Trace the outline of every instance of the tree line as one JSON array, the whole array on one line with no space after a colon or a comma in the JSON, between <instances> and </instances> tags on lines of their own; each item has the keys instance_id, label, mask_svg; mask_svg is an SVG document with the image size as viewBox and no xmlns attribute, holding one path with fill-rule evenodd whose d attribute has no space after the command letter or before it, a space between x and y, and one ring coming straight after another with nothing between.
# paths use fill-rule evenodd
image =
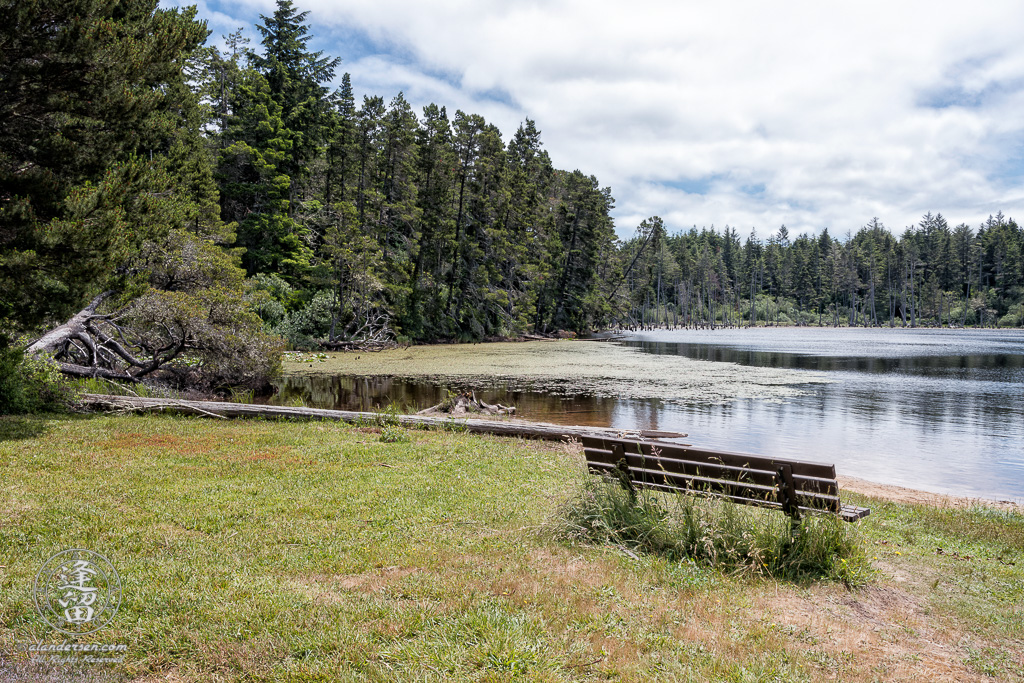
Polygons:
<instances>
[{"instance_id":1,"label":"tree line","mask_svg":"<svg viewBox=\"0 0 1024 683\"><path fill-rule=\"evenodd\" d=\"M919 325L1019 325L1024 323L1021 229L999 213L975 231L964 223L951 229L941 214L929 214L897 238L876 218L846 239L800 236L791 240L785 226L762 243L752 233L742 244L735 230L691 230L670 235L657 216L642 223L634 239L617 241L610 213L614 198L593 176L554 169L534 121L527 119L504 144L501 132L481 117L431 104L417 114L403 97L366 96L357 104L347 73L334 93L326 88L339 62L309 50L307 18L287 0L279 0L276 13L259 24L260 51L251 50L240 32L228 37L226 50L207 50L201 91L217 122L208 139L215 142L222 217L235 223L262 318L294 345L392 334L409 341L474 340L564 329L582 333L605 326L778 324Z\"/></svg>"},{"instance_id":2,"label":"tree line","mask_svg":"<svg viewBox=\"0 0 1024 683\"><path fill-rule=\"evenodd\" d=\"M647 219L620 250L626 261L624 292L615 301L617 323L626 327L775 325L1005 327L1024 327L1024 229L1000 213L990 217L975 230L965 223L951 228L943 215L927 213L916 226L907 227L898 238L875 217L855 232L837 240L826 229L816 236L800 235L792 239L785 225L763 241L752 232L744 241L733 228L690 230L669 235L660 218Z\"/></svg>"},{"instance_id":3,"label":"tree line","mask_svg":"<svg viewBox=\"0 0 1024 683\"><path fill-rule=\"evenodd\" d=\"M669 232L660 218L646 219L629 241L616 239L611 190L582 170L558 170L544 149L536 122L527 119L508 136L481 116L431 103L416 112L403 95L355 97L348 73L331 89L340 61L310 49L309 15L284 0L248 34L239 29L216 48L195 8L160 9L156 0L0 0L5 20L0 31L0 366L13 367L30 340L66 321L44 344L68 373L133 379L157 376L210 386L262 385L274 371L281 347L488 339L567 330L579 333L611 326L778 324L1020 325L1022 321L1021 229L999 214L975 230L930 214L898 239L876 219L848 238L789 236L784 227L764 242L727 228Z\"/></svg>"},{"instance_id":4,"label":"tree line","mask_svg":"<svg viewBox=\"0 0 1024 683\"><path fill-rule=\"evenodd\" d=\"M226 50L206 49L196 83L211 116L207 138L214 152L222 219L236 225L243 266L253 282L250 294L265 322L294 344L394 337L407 340L474 340L515 335L527 330L585 329L602 324L601 285L614 263L615 243L611 193L589 174L557 170L542 145L536 122L526 119L505 143L501 130L481 116L430 103L417 114L401 92L390 99L367 95L357 102L347 72L336 90L328 90L339 61L308 49L307 13L298 11L289 0L279 0L276 12L258 24L259 49L252 49L240 32L228 37Z\"/></svg>"}]
</instances>

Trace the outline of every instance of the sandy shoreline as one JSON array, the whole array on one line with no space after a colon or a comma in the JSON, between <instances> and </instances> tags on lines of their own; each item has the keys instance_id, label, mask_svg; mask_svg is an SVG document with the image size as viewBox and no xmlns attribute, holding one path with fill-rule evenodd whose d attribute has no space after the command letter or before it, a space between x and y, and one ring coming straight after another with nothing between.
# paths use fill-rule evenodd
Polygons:
<instances>
[{"instance_id":1,"label":"sandy shoreline","mask_svg":"<svg viewBox=\"0 0 1024 683\"><path fill-rule=\"evenodd\" d=\"M972 497L941 494L893 485L877 483L855 477L839 475L837 479L841 489L864 495L900 503L922 504L963 508L978 506L989 507L1024 514L1024 504L1012 501L1003 501Z\"/></svg>"}]
</instances>

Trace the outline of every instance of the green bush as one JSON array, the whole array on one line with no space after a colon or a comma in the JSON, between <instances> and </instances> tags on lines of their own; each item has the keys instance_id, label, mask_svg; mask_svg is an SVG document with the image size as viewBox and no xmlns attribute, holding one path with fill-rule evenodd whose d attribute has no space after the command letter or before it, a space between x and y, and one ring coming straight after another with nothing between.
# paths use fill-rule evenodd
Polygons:
<instances>
[{"instance_id":1,"label":"green bush","mask_svg":"<svg viewBox=\"0 0 1024 683\"><path fill-rule=\"evenodd\" d=\"M278 275L273 273L259 273L246 281L247 293L246 297L252 308L260 317L269 329L283 322L287 316L288 309L296 303L296 295L292 287Z\"/></svg>"},{"instance_id":2,"label":"green bush","mask_svg":"<svg viewBox=\"0 0 1024 683\"><path fill-rule=\"evenodd\" d=\"M401 423L399 406L391 401L383 410L377 412L375 416L377 425L383 427L398 427Z\"/></svg>"},{"instance_id":3,"label":"green bush","mask_svg":"<svg viewBox=\"0 0 1024 683\"><path fill-rule=\"evenodd\" d=\"M305 306L288 314L279 324L274 327L274 332L285 338L290 348L300 350L309 350L319 348L319 340L327 337L330 331L333 316L334 296L330 291L325 290L317 292Z\"/></svg>"},{"instance_id":4,"label":"green bush","mask_svg":"<svg viewBox=\"0 0 1024 683\"><path fill-rule=\"evenodd\" d=\"M864 584L872 573L855 526L832 515L808 515L794 528L787 517L776 511L739 505L712 497L684 494L669 494L640 490L634 499L615 481L588 476L581 493L565 503L559 510L558 534L564 541L618 545L632 552L655 554L674 560L690 559L698 563L732 572L760 574L779 579L798 581L827 578L853 585Z\"/></svg>"},{"instance_id":5,"label":"green bush","mask_svg":"<svg viewBox=\"0 0 1024 683\"><path fill-rule=\"evenodd\" d=\"M74 398L75 393L68 381L62 375L57 364L51 359L26 356L19 347L0 347L0 414L16 414L40 412L58 412L66 410Z\"/></svg>"},{"instance_id":6,"label":"green bush","mask_svg":"<svg viewBox=\"0 0 1024 683\"><path fill-rule=\"evenodd\" d=\"M1018 327L1024 325L1024 304L1016 304L1009 309L1008 313L999 319L998 323L999 327Z\"/></svg>"}]
</instances>

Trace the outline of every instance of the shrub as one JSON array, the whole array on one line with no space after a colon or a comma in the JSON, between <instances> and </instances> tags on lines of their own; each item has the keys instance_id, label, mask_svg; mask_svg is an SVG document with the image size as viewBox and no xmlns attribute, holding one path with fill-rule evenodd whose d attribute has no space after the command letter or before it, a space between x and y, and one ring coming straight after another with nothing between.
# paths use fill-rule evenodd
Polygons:
<instances>
[{"instance_id":1,"label":"shrub","mask_svg":"<svg viewBox=\"0 0 1024 683\"><path fill-rule=\"evenodd\" d=\"M259 273L246 281L247 289L246 297L251 307L260 317L269 328L279 324L286 318L288 309L295 304L296 295L292 287L282 278L278 275L273 273Z\"/></svg>"},{"instance_id":2,"label":"shrub","mask_svg":"<svg viewBox=\"0 0 1024 683\"><path fill-rule=\"evenodd\" d=\"M1011 307L1006 315L999 319L998 324L999 327L1018 327L1024 325L1024 302Z\"/></svg>"},{"instance_id":3,"label":"shrub","mask_svg":"<svg viewBox=\"0 0 1024 683\"><path fill-rule=\"evenodd\" d=\"M824 578L842 581L850 585L860 585L868 580L871 570L856 527L832 515L809 515L794 527L788 518L776 511L738 505L726 500L690 494L669 494L640 490L634 499L615 481L588 476L582 492L562 505L558 514L558 534L564 541L618 545L631 551L660 555L675 560L690 559L698 563L732 572L758 574L794 581Z\"/></svg>"},{"instance_id":4,"label":"shrub","mask_svg":"<svg viewBox=\"0 0 1024 683\"><path fill-rule=\"evenodd\" d=\"M0 414L14 414L40 412L58 412L66 410L73 400L75 393L70 384L62 375L58 366L51 358L26 356L20 348L4 347L0 346Z\"/></svg>"},{"instance_id":5,"label":"shrub","mask_svg":"<svg viewBox=\"0 0 1024 683\"><path fill-rule=\"evenodd\" d=\"M319 340L327 337L330 331L333 317L334 297L330 291L324 290L316 293L305 306L292 312L274 328L275 332L286 339L290 348L301 350L315 349L319 347Z\"/></svg>"},{"instance_id":6,"label":"shrub","mask_svg":"<svg viewBox=\"0 0 1024 683\"><path fill-rule=\"evenodd\" d=\"M376 413L376 421L379 427L396 427L400 426L400 421L399 406L392 402L387 405L383 410Z\"/></svg>"}]
</instances>

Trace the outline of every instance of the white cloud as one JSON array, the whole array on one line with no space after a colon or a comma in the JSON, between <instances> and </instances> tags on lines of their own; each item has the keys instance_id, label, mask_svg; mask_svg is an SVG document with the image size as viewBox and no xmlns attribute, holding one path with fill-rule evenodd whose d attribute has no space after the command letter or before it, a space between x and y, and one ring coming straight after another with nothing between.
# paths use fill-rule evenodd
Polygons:
<instances>
[{"instance_id":1,"label":"white cloud","mask_svg":"<svg viewBox=\"0 0 1024 683\"><path fill-rule=\"evenodd\" d=\"M461 109L469 113L481 114L488 122L518 121L520 113L506 105L492 101L475 99L471 94L438 77L430 75L407 65L399 64L377 56L370 56L344 66L344 70L351 72L353 90L364 95L382 95L387 102L400 91L419 113L425 104L434 103L447 108L449 119L453 118L457 110Z\"/></svg>"},{"instance_id":2,"label":"white cloud","mask_svg":"<svg viewBox=\"0 0 1024 683\"><path fill-rule=\"evenodd\" d=\"M1019 29L1024 23L1024 4L1016 0L986 0L982 2L863 0L856 3L725 1L719 3L583 0L541 2L365 0L298 0L318 35L354 30L391 49L344 63L359 91L391 96L401 89L416 108L431 102L482 114L509 136L524 117L535 118L556 166L593 173L614 192L620 234L628 234L643 217L658 213L676 228L730 224L745 234L755 225L763 236L785 223L793 233L829 227L835 235L857 228L876 215L897 232L929 210L972 225L998 210L1024 219L1023 178L1001 176L1013 163L1024 140L1024 126L1018 113L1024 103L1024 48ZM272 12L264 0L242 0L234 8ZM495 90L509 94L511 105L486 96Z\"/></svg>"}]
</instances>

